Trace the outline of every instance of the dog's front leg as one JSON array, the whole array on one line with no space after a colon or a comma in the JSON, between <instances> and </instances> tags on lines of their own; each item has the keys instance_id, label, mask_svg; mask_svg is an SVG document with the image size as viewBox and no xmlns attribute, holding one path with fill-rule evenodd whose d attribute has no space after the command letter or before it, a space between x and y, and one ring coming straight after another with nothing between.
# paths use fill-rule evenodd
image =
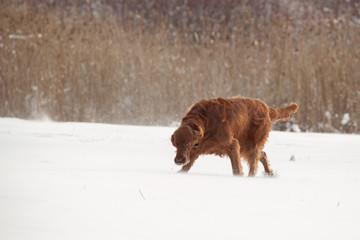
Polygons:
<instances>
[{"instance_id":1,"label":"dog's front leg","mask_svg":"<svg viewBox=\"0 0 360 240\"><path fill-rule=\"evenodd\" d=\"M183 168L178 172L183 173L187 173L193 165L196 159L198 158L199 154L197 152L193 151L191 152L190 153L190 159L189 163L181 167Z\"/></svg>"}]
</instances>

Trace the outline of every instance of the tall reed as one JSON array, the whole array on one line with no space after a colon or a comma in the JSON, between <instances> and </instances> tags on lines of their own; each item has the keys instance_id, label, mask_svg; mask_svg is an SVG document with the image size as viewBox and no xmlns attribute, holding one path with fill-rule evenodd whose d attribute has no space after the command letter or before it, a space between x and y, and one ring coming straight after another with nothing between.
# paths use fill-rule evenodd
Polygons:
<instances>
[{"instance_id":1,"label":"tall reed","mask_svg":"<svg viewBox=\"0 0 360 240\"><path fill-rule=\"evenodd\" d=\"M269 14L266 18L249 9L248 4L239 5L236 10L238 14L224 15L200 11L201 7L180 9L176 16L176 21L158 7L153 7L152 15L135 10L125 3L116 12L106 8L99 9L55 6L30 4L26 2L19 4L0 2L0 116L27 118L35 118L44 113L55 121L85 121L129 124L166 125L174 121L179 121L190 105L199 99L238 95L259 98L271 106L282 106L291 102L298 102L300 109L292 120L304 131L337 132L360 132L360 116L359 106L360 98L360 24L349 11L337 15L330 13L316 13L316 17L310 19L291 15L291 6L285 7L282 14Z\"/></svg>"}]
</instances>

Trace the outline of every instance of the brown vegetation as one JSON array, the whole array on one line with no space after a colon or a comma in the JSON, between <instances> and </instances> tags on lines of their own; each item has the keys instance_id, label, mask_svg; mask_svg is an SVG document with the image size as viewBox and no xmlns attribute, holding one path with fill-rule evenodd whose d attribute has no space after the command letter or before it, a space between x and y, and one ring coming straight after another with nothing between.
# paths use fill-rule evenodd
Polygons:
<instances>
[{"instance_id":1,"label":"brown vegetation","mask_svg":"<svg viewBox=\"0 0 360 240\"><path fill-rule=\"evenodd\" d=\"M246 1L225 1L224 5L218 6L219 1L189 1L188 5L180 1L170 1L162 8L159 1L121 1L118 6L97 7L90 4L79 6L54 6L50 4L37 4L0 2L0 116L32 118L44 113L56 121L86 121L133 124L168 124L179 119L190 105L200 99L241 95L264 100L270 106L280 106L285 102L297 102L301 109L292 120L297 122L302 130L333 132L360 132L360 38L359 7L357 1L342 1L352 3L346 9L337 7L338 11L328 6L327 11L321 11L311 5L312 1L303 2L292 1L300 5L281 5L271 6L272 11L257 7ZM149 3L147 11L132 5L133 2ZM196 6L189 4L199 2Z\"/></svg>"}]
</instances>

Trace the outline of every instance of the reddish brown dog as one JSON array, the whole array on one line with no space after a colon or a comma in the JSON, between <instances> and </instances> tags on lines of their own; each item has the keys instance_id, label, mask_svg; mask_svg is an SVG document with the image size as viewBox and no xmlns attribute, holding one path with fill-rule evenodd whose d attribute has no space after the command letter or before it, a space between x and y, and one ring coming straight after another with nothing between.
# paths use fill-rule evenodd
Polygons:
<instances>
[{"instance_id":1,"label":"reddish brown dog","mask_svg":"<svg viewBox=\"0 0 360 240\"><path fill-rule=\"evenodd\" d=\"M270 169L266 154L262 149L269 135L271 124L277 120L285 120L289 118L291 113L295 113L298 108L297 104L293 103L286 107L276 109L269 107L262 101L255 99L236 97L225 99L220 97L216 99L204 99L193 105L183 119L181 125L174 133L171 137L172 144L177 148L177 153L175 159L175 163L182 166L181 172L188 172L193 165L198 156L204 154L214 154L222 156L226 155L230 157L233 173L235 175L243 175L243 171L240 159L245 159L249 166L249 176L256 175L259 160L263 164L266 174L273 175L273 171Z\"/></svg>"}]
</instances>

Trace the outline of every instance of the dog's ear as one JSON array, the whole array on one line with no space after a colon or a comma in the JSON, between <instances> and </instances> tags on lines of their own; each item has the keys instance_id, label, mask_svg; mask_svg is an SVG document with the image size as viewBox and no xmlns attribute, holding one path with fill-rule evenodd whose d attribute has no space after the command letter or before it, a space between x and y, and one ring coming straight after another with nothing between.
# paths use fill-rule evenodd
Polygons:
<instances>
[{"instance_id":1,"label":"dog's ear","mask_svg":"<svg viewBox=\"0 0 360 240\"><path fill-rule=\"evenodd\" d=\"M193 129L193 133L196 138L202 138L203 136L203 132L201 128L200 129L198 125L195 125Z\"/></svg>"},{"instance_id":2,"label":"dog's ear","mask_svg":"<svg viewBox=\"0 0 360 240\"><path fill-rule=\"evenodd\" d=\"M174 141L174 133L171 137L171 141L173 145L174 146L175 146Z\"/></svg>"}]
</instances>

